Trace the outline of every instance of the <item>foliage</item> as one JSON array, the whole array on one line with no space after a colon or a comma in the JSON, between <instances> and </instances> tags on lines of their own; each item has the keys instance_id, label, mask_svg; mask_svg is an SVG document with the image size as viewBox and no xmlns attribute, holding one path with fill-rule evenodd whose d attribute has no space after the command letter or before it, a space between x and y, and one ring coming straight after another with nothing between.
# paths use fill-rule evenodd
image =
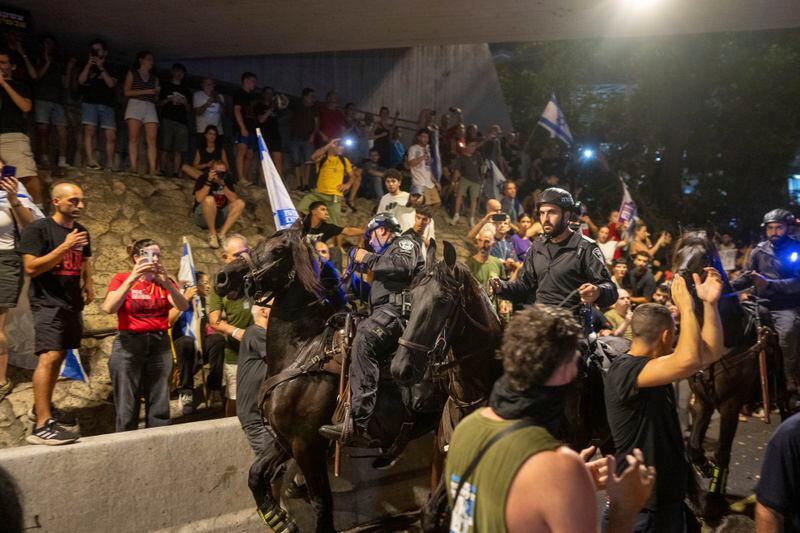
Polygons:
<instances>
[{"instance_id":1,"label":"foliage","mask_svg":"<svg viewBox=\"0 0 800 533\"><path fill-rule=\"evenodd\" d=\"M800 32L795 30L749 33L729 33L630 39L515 44L515 61L497 65L499 76L515 126L526 140L551 93L556 93L578 144L604 145L609 167L586 169L586 163L571 165L573 180L585 181L584 199L602 213L619 202L618 171L631 175L630 189L646 218L669 225L710 223L740 231L755 228L764 211L787 204L786 181L800 136ZM532 139L535 148L548 140L539 127ZM601 84L612 83L623 89L620 93L599 90ZM695 190L683 191L685 182L696 182Z\"/></svg>"}]
</instances>

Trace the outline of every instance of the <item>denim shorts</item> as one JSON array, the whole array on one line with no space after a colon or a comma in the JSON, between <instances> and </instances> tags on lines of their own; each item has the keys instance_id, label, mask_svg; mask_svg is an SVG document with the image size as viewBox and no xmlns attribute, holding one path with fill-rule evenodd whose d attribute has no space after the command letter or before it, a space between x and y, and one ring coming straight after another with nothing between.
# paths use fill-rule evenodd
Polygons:
<instances>
[{"instance_id":1,"label":"denim shorts","mask_svg":"<svg viewBox=\"0 0 800 533\"><path fill-rule=\"evenodd\" d=\"M250 150L257 150L258 146L257 137L255 133L252 133L248 136L243 136L239 134L234 136L234 143L238 145L239 144L243 144Z\"/></svg>"},{"instance_id":2,"label":"denim shorts","mask_svg":"<svg viewBox=\"0 0 800 533\"><path fill-rule=\"evenodd\" d=\"M298 166L310 161L314 150L312 144L304 139L298 139L294 138L291 141L289 146L293 163Z\"/></svg>"},{"instance_id":3,"label":"denim shorts","mask_svg":"<svg viewBox=\"0 0 800 533\"><path fill-rule=\"evenodd\" d=\"M38 124L51 124L55 126L67 126L66 114L63 104L42 100L36 100L34 105L35 117L35 122Z\"/></svg>"},{"instance_id":4,"label":"denim shorts","mask_svg":"<svg viewBox=\"0 0 800 533\"><path fill-rule=\"evenodd\" d=\"M82 124L95 126L99 125L102 129L116 130L117 128L114 110L109 106L103 104L81 103L82 115Z\"/></svg>"},{"instance_id":5,"label":"denim shorts","mask_svg":"<svg viewBox=\"0 0 800 533\"><path fill-rule=\"evenodd\" d=\"M202 205L198 204L193 211L194 222L203 229L209 229L202 210ZM227 217L227 207L217 210L215 221L215 229L221 228Z\"/></svg>"}]
</instances>

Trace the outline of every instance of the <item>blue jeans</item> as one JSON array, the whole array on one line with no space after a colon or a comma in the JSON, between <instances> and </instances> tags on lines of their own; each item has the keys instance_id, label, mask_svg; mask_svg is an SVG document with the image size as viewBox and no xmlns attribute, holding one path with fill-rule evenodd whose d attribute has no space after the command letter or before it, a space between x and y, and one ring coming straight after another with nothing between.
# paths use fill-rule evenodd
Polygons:
<instances>
[{"instance_id":1,"label":"blue jeans","mask_svg":"<svg viewBox=\"0 0 800 533\"><path fill-rule=\"evenodd\" d=\"M134 430L138 428L141 396L145 397L146 427L157 427L170 424L169 387L168 382L172 367L172 354L168 333L164 331L139 333L124 331L120 331L114 341L108 365L111 377L116 414L116 432Z\"/></svg>"}]
</instances>

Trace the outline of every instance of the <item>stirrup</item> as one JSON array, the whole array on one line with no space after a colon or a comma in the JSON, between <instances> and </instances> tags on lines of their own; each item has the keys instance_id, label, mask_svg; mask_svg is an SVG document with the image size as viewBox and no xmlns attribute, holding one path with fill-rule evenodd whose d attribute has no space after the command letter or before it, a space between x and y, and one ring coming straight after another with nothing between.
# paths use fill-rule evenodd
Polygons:
<instances>
[{"instance_id":1,"label":"stirrup","mask_svg":"<svg viewBox=\"0 0 800 533\"><path fill-rule=\"evenodd\" d=\"M299 528L284 509L274 502L264 502L257 510L258 514L265 524L269 527L276 533L299 533Z\"/></svg>"}]
</instances>

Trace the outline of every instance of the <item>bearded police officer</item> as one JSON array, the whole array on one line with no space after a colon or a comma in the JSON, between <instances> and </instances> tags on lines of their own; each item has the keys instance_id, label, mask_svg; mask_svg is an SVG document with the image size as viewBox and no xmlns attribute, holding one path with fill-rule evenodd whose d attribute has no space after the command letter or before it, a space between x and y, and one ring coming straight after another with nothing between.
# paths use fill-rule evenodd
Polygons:
<instances>
[{"instance_id":1,"label":"bearded police officer","mask_svg":"<svg viewBox=\"0 0 800 533\"><path fill-rule=\"evenodd\" d=\"M414 277L424 268L424 258L419 245L411 235L399 235L401 227L392 213L379 213L369 222L365 236L374 252L358 249L353 256L356 264L362 270L370 270L373 275L370 302L372 309L371 315L358 325L352 348L349 374L351 393L352 416L347 416L345 424L321 426L320 432L324 437L349 443L369 443L368 424L375 407L380 370L380 366L395 352L403 328L402 321L409 310L410 303L408 290Z\"/></svg>"},{"instance_id":2,"label":"bearded police officer","mask_svg":"<svg viewBox=\"0 0 800 533\"><path fill-rule=\"evenodd\" d=\"M583 302L604 307L612 305L617 301L617 290L606 268L603 254L594 241L569 228L571 215L575 210L575 204L570 193L560 188L547 188L542 194L536 207L544 232L532 245L516 281L506 282L496 279L491 280L490 285L493 292L502 298L521 303L536 303L560 306L578 313Z\"/></svg>"},{"instance_id":3,"label":"bearded police officer","mask_svg":"<svg viewBox=\"0 0 800 533\"><path fill-rule=\"evenodd\" d=\"M788 234L795 223L795 217L786 209L773 209L764 215L761 227L766 238L752 250L745 270L750 272L744 274L731 283L737 291L753 286L759 303L769 309L778 337L783 356L786 384L790 400L790 409L795 411L800 410L800 346L800 241Z\"/></svg>"}]
</instances>

